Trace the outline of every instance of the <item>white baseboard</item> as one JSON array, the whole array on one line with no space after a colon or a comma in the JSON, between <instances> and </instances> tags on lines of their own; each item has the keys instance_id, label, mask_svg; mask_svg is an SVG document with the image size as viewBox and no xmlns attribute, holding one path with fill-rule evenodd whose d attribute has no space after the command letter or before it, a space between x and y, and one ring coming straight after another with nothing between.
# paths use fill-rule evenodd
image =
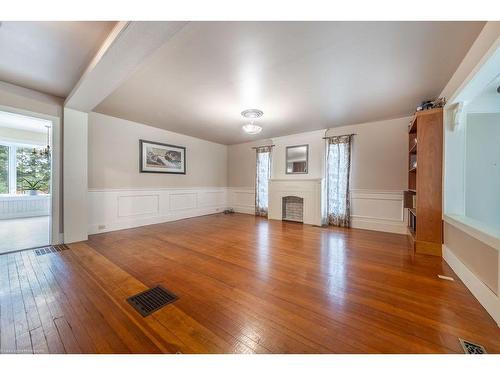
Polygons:
<instances>
[{"instance_id":1,"label":"white baseboard","mask_svg":"<svg viewBox=\"0 0 500 375\"><path fill-rule=\"evenodd\" d=\"M255 210L254 206L247 206L236 205L232 206L228 206L231 208L237 213L255 215Z\"/></svg>"},{"instance_id":2,"label":"white baseboard","mask_svg":"<svg viewBox=\"0 0 500 375\"><path fill-rule=\"evenodd\" d=\"M480 303L493 318L500 327L500 298L478 278L476 277L474 273L467 268L465 264L460 261L449 248L443 245L443 257L446 262L453 270Z\"/></svg>"},{"instance_id":3,"label":"white baseboard","mask_svg":"<svg viewBox=\"0 0 500 375\"><path fill-rule=\"evenodd\" d=\"M142 218L138 218L104 224L91 224L89 227L89 234L103 233L113 231L127 229L149 225L174 221L184 219L214 214L222 212L225 208L221 207L216 207L214 208L194 209L185 211L185 212L159 216Z\"/></svg>"}]
</instances>

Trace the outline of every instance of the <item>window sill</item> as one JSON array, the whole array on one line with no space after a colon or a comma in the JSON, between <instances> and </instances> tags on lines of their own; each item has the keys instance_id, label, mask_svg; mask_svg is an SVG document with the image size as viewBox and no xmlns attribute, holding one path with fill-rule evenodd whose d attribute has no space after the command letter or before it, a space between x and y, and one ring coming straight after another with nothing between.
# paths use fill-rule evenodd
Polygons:
<instances>
[{"instance_id":1,"label":"window sill","mask_svg":"<svg viewBox=\"0 0 500 375\"><path fill-rule=\"evenodd\" d=\"M31 200L43 198L50 197L50 194L27 195L24 194L0 194L0 200L15 200L20 199L27 200Z\"/></svg>"},{"instance_id":2,"label":"window sill","mask_svg":"<svg viewBox=\"0 0 500 375\"><path fill-rule=\"evenodd\" d=\"M500 252L500 230L487 225L477 220L461 215L455 215L449 214L444 216L444 221L456 227L472 237L484 243Z\"/></svg>"}]
</instances>

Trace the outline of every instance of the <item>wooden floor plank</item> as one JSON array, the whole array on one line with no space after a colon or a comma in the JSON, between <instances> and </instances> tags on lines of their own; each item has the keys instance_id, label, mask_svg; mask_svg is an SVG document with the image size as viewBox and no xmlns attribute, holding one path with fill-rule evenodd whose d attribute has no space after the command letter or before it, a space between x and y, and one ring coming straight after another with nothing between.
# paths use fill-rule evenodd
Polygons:
<instances>
[{"instance_id":1,"label":"wooden floor plank","mask_svg":"<svg viewBox=\"0 0 500 375\"><path fill-rule=\"evenodd\" d=\"M10 258L6 256L0 256L0 285L1 289L0 298L0 354L11 354L16 352L16 337L11 294L10 289L9 267L8 265Z\"/></svg>"},{"instance_id":2,"label":"wooden floor plank","mask_svg":"<svg viewBox=\"0 0 500 375\"><path fill-rule=\"evenodd\" d=\"M8 259L8 267L10 290L12 301L13 312L16 343L16 352L22 354L33 353L30 335L30 329L26 313L25 305L21 288L16 261L16 253L7 254Z\"/></svg>"},{"instance_id":3,"label":"wooden floor plank","mask_svg":"<svg viewBox=\"0 0 500 375\"><path fill-rule=\"evenodd\" d=\"M36 275L29 257L31 252L29 251L19 252L22 259L26 273L34 298L41 324L42 332L46 340L46 349L48 353L65 353L64 347L54 322L54 317L57 317L57 314L53 314L50 308L50 303L46 300L52 298L45 294ZM36 350L36 353L42 353L45 347L38 342Z\"/></svg>"},{"instance_id":4,"label":"wooden floor plank","mask_svg":"<svg viewBox=\"0 0 500 375\"><path fill-rule=\"evenodd\" d=\"M441 258L414 254L405 236L364 230L314 227L297 223L273 221L248 215L214 215L91 236L87 242L71 244L69 250L38 256L31 251L0 256L0 352L74 353L460 353L459 336L481 344L491 353L500 353L500 329ZM178 300L144 318L127 303L127 297L160 283L179 296ZM455 277L455 283L438 279L437 273Z\"/></svg>"}]
</instances>

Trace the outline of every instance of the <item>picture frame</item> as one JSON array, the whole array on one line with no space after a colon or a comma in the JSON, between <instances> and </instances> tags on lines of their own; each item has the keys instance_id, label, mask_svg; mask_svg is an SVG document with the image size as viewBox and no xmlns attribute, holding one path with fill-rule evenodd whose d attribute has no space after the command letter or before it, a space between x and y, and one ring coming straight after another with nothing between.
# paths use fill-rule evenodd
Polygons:
<instances>
[{"instance_id":1,"label":"picture frame","mask_svg":"<svg viewBox=\"0 0 500 375\"><path fill-rule=\"evenodd\" d=\"M168 144L140 139L139 141L140 173L155 173L178 174L186 174L186 147Z\"/></svg>"}]
</instances>

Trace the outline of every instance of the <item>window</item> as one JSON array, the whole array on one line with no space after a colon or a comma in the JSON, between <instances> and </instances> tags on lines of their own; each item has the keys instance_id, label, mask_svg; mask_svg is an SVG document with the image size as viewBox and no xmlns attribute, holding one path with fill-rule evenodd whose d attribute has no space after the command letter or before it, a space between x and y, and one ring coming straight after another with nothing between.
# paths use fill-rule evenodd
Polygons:
<instances>
[{"instance_id":1,"label":"window","mask_svg":"<svg viewBox=\"0 0 500 375\"><path fill-rule=\"evenodd\" d=\"M0 194L21 194L28 190L27 183L29 182L33 183L38 182L37 186L39 191L45 193L49 193L51 172L50 158L37 155L33 152L34 148L29 146L19 146L15 144L0 144ZM37 148L41 146L33 146Z\"/></svg>"},{"instance_id":2,"label":"window","mask_svg":"<svg viewBox=\"0 0 500 375\"><path fill-rule=\"evenodd\" d=\"M350 212L349 189L349 184L351 157L351 141L352 135L341 136L328 138L327 180L327 200L328 218L329 224L344 227L350 227Z\"/></svg>"},{"instance_id":3,"label":"window","mask_svg":"<svg viewBox=\"0 0 500 375\"><path fill-rule=\"evenodd\" d=\"M271 148L269 145L264 147L260 147L256 149L256 181L255 204L256 216L267 216L268 210L268 182L270 177L271 165Z\"/></svg>"},{"instance_id":4,"label":"window","mask_svg":"<svg viewBox=\"0 0 500 375\"><path fill-rule=\"evenodd\" d=\"M9 147L0 144L0 194L9 194Z\"/></svg>"},{"instance_id":5,"label":"window","mask_svg":"<svg viewBox=\"0 0 500 375\"><path fill-rule=\"evenodd\" d=\"M22 193L25 189L26 185L26 181L33 181L31 182L40 181L40 186L39 190L45 193L49 193L50 179L50 161L48 157L42 157L33 153L33 148L23 147L16 147L16 177L17 183L16 187L17 193Z\"/></svg>"}]
</instances>

